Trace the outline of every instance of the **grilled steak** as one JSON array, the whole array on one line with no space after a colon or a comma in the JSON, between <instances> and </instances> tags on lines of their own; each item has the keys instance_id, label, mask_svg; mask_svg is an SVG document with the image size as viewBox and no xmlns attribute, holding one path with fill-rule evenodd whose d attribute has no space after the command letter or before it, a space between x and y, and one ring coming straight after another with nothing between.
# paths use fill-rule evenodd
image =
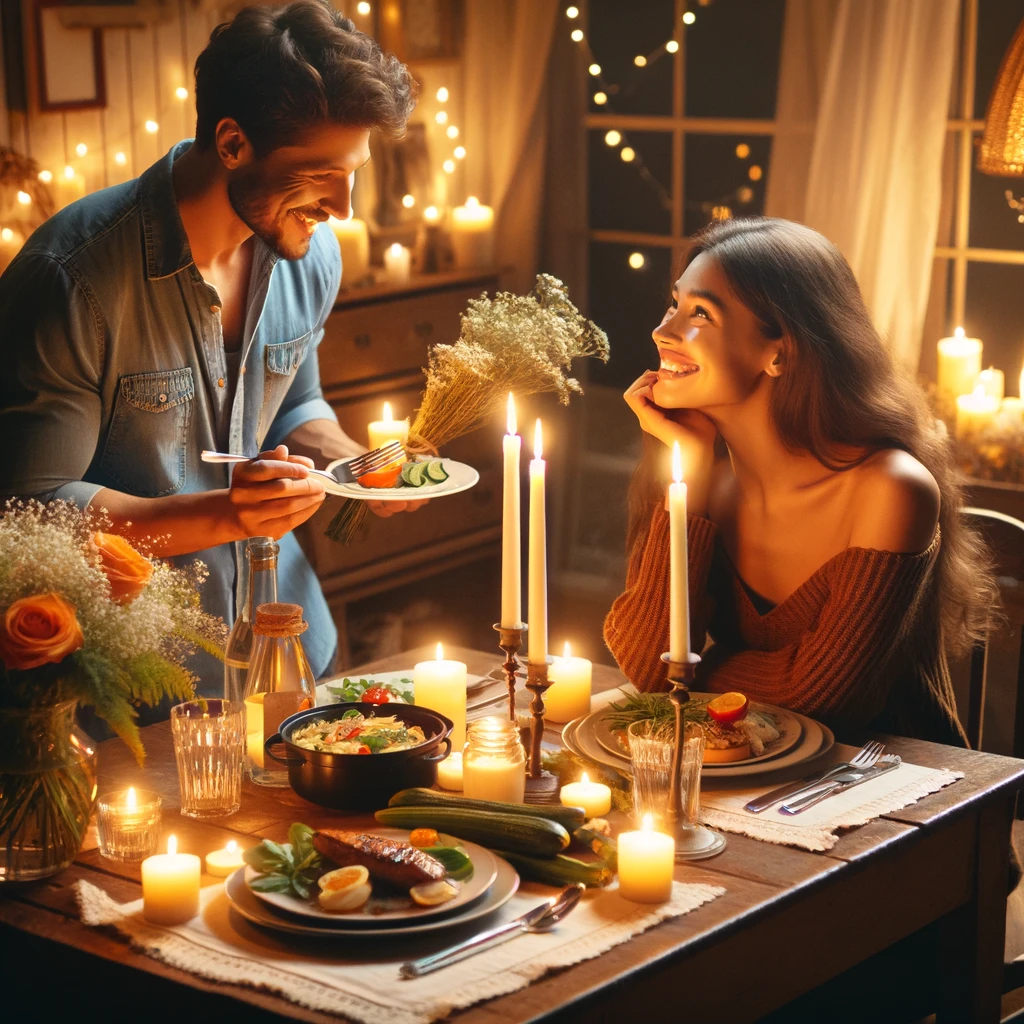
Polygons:
<instances>
[{"instance_id":1,"label":"grilled steak","mask_svg":"<svg viewBox=\"0 0 1024 1024\"><path fill-rule=\"evenodd\" d=\"M340 866L364 865L372 877L403 888L410 888L421 883L440 880L446 876L446 870L439 861L408 843L370 834L339 830L320 830L314 834L313 844L322 855Z\"/></svg>"}]
</instances>

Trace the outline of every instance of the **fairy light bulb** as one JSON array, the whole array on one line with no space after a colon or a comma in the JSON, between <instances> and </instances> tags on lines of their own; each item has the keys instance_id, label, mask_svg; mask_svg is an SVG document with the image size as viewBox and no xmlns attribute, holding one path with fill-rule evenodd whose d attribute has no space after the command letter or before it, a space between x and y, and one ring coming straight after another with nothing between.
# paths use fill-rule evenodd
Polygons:
<instances>
[{"instance_id":1,"label":"fairy light bulb","mask_svg":"<svg viewBox=\"0 0 1024 1024\"><path fill-rule=\"evenodd\" d=\"M686 11L682 16L682 20L684 24L689 25L693 25L696 19L695 14L691 11Z\"/></svg>"},{"instance_id":2,"label":"fairy light bulb","mask_svg":"<svg viewBox=\"0 0 1024 1024\"><path fill-rule=\"evenodd\" d=\"M596 63L593 63L589 65L588 71L590 75L596 77L600 75L602 70L600 65Z\"/></svg>"},{"instance_id":3,"label":"fairy light bulb","mask_svg":"<svg viewBox=\"0 0 1024 1024\"><path fill-rule=\"evenodd\" d=\"M458 160L464 159L466 155L466 151L465 147L460 145L454 148L454 155Z\"/></svg>"},{"instance_id":4,"label":"fairy light bulb","mask_svg":"<svg viewBox=\"0 0 1024 1024\"><path fill-rule=\"evenodd\" d=\"M29 205L32 201L31 195L24 191L19 190L17 193L17 200L20 205Z\"/></svg>"},{"instance_id":5,"label":"fairy light bulb","mask_svg":"<svg viewBox=\"0 0 1024 1024\"><path fill-rule=\"evenodd\" d=\"M415 204L415 197L410 194L405 194L402 199L402 204L404 208L408 209L412 208Z\"/></svg>"},{"instance_id":6,"label":"fairy light bulb","mask_svg":"<svg viewBox=\"0 0 1024 1024\"><path fill-rule=\"evenodd\" d=\"M157 122L151 119L146 121L144 126L146 131L151 134L155 134L159 130L159 126Z\"/></svg>"},{"instance_id":7,"label":"fairy light bulb","mask_svg":"<svg viewBox=\"0 0 1024 1024\"><path fill-rule=\"evenodd\" d=\"M634 57L633 64L639 68L642 68L646 66L648 62L646 56L642 55L638 55Z\"/></svg>"},{"instance_id":8,"label":"fairy light bulb","mask_svg":"<svg viewBox=\"0 0 1024 1024\"><path fill-rule=\"evenodd\" d=\"M442 110L435 113L435 121L439 124L447 124L449 116L447 111Z\"/></svg>"},{"instance_id":9,"label":"fairy light bulb","mask_svg":"<svg viewBox=\"0 0 1024 1024\"><path fill-rule=\"evenodd\" d=\"M748 170L748 176L751 181L760 181L763 175L763 169L758 165L752 165Z\"/></svg>"},{"instance_id":10,"label":"fairy light bulb","mask_svg":"<svg viewBox=\"0 0 1024 1024\"><path fill-rule=\"evenodd\" d=\"M579 9L575 6L567 6L565 13L568 19L576 19L579 15Z\"/></svg>"},{"instance_id":11,"label":"fairy light bulb","mask_svg":"<svg viewBox=\"0 0 1024 1024\"><path fill-rule=\"evenodd\" d=\"M73 180L75 176L75 172L73 167L69 164L70 165L66 165L63 172L65 179L69 180Z\"/></svg>"},{"instance_id":12,"label":"fairy light bulb","mask_svg":"<svg viewBox=\"0 0 1024 1024\"><path fill-rule=\"evenodd\" d=\"M182 101L186 100L188 97L188 91L184 86L180 86L175 89L175 94L176 98Z\"/></svg>"},{"instance_id":13,"label":"fairy light bulb","mask_svg":"<svg viewBox=\"0 0 1024 1024\"><path fill-rule=\"evenodd\" d=\"M460 132L458 127L454 125L449 125L446 130L446 134L448 138L453 140L458 138Z\"/></svg>"},{"instance_id":14,"label":"fairy light bulb","mask_svg":"<svg viewBox=\"0 0 1024 1024\"><path fill-rule=\"evenodd\" d=\"M571 32L571 37L572 41L579 43L583 40L584 34L581 29L576 29Z\"/></svg>"},{"instance_id":15,"label":"fairy light bulb","mask_svg":"<svg viewBox=\"0 0 1024 1024\"><path fill-rule=\"evenodd\" d=\"M114 161L117 165L122 166L126 164L127 160L126 154L122 151L119 151L114 154Z\"/></svg>"},{"instance_id":16,"label":"fairy light bulb","mask_svg":"<svg viewBox=\"0 0 1024 1024\"><path fill-rule=\"evenodd\" d=\"M671 54L675 54L679 49L679 42L673 39L666 42L665 47L666 51Z\"/></svg>"},{"instance_id":17,"label":"fairy light bulb","mask_svg":"<svg viewBox=\"0 0 1024 1024\"><path fill-rule=\"evenodd\" d=\"M643 254L639 252L634 252L629 255L628 260L629 265L632 269L637 270L642 269L645 264L645 258Z\"/></svg>"},{"instance_id":18,"label":"fairy light bulb","mask_svg":"<svg viewBox=\"0 0 1024 1024\"><path fill-rule=\"evenodd\" d=\"M0 240L7 242L13 241L14 233L12 229L6 227L0 230Z\"/></svg>"},{"instance_id":19,"label":"fairy light bulb","mask_svg":"<svg viewBox=\"0 0 1024 1024\"><path fill-rule=\"evenodd\" d=\"M635 151L632 147L624 146L620 152L621 159L625 162L632 162L636 157Z\"/></svg>"},{"instance_id":20,"label":"fairy light bulb","mask_svg":"<svg viewBox=\"0 0 1024 1024\"><path fill-rule=\"evenodd\" d=\"M356 7L357 13L362 16L368 16L371 11L371 5L365 0L360 0Z\"/></svg>"},{"instance_id":21,"label":"fairy light bulb","mask_svg":"<svg viewBox=\"0 0 1024 1024\"><path fill-rule=\"evenodd\" d=\"M601 90L593 95L593 102L597 105L602 106L606 104L608 99L607 94Z\"/></svg>"},{"instance_id":22,"label":"fairy light bulb","mask_svg":"<svg viewBox=\"0 0 1024 1024\"><path fill-rule=\"evenodd\" d=\"M48 183L52 182L53 178L53 174L51 170L44 169L39 172L38 176L39 180L44 183Z\"/></svg>"},{"instance_id":23,"label":"fairy light bulb","mask_svg":"<svg viewBox=\"0 0 1024 1024\"><path fill-rule=\"evenodd\" d=\"M746 159L750 153L750 148L748 144L744 143L738 143L735 149L735 154L738 159Z\"/></svg>"},{"instance_id":24,"label":"fairy light bulb","mask_svg":"<svg viewBox=\"0 0 1024 1024\"><path fill-rule=\"evenodd\" d=\"M88 146L84 143L80 143L76 145L75 150L77 156L81 158L86 156L88 152Z\"/></svg>"},{"instance_id":25,"label":"fairy light bulb","mask_svg":"<svg viewBox=\"0 0 1024 1024\"><path fill-rule=\"evenodd\" d=\"M436 96L437 101L443 103L449 99L449 88L441 86L437 91Z\"/></svg>"},{"instance_id":26,"label":"fairy light bulb","mask_svg":"<svg viewBox=\"0 0 1024 1024\"><path fill-rule=\"evenodd\" d=\"M621 142L622 138L621 134L618 130L612 129L607 132L604 138L606 144L611 147L617 146Z\"/></svg>"},{"instance_id":27,"label":"fairy light bulb","mask_svg":"<svg viewBox=\"0 0 1024 1024\"><path fill-rule=\"evenodd\" d=\"M451 174L455 172L456 166L454 160L448 159L443 162L442 167L445 173Z\"/></svg>"}]
</instances>

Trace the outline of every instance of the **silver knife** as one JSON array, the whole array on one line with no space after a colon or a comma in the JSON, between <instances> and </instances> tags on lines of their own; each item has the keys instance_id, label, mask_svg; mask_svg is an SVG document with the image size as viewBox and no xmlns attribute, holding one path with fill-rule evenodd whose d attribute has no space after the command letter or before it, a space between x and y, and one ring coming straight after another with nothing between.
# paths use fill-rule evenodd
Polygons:
<instances>
[{"instance_id":1,"label":"silver knife","mask_svg":"<svg viewBox=\"0 0 1024 1024\"><path fill-rule=\"evenodd\" d=\"M821 771L813 773L799 780L786 784L750 801L744 805L744 809L753 813L759 813L786 799L795 795L808 788L827 781L838 775L851 770L851 765L846 761Z\"/></svg>"},{"instance_id":2,"label":"silver knife","mask_svg":"<svg viewBox=\"0 0 1024 1024\"><path fill-rule=\"evenodd\" d=\"M884 755L874 767L858 769L840 774L825 784L782 806L779 812L789 815L797 814L829 797L881 776L898 768L902 762L898 755Z\"/></svg>"}]
</instances>

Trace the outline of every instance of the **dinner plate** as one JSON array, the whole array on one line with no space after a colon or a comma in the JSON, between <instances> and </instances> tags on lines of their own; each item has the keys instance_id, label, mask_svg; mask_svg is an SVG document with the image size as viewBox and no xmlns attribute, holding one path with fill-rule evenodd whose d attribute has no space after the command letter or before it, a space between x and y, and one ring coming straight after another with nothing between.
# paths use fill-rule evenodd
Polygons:
<instances>
[{"instance_id":1,"label":"dinner plate","mask_svg":"<svg viewBox=\"0 0 1024 1024\"><path fill-rule=\"evenodd\" d=\"M316 704L319 706L342 702L343 698L330 692L327 688L328 685L339 686L345 678L366 680L373 685L397 684L399 689L415 691L415 686L412 680L414 676L413 667L405 670L368 673L354 673L344 672L324 680L317 685ZM467 694L473 694L496 682L492 677L469 674L467 678ZM410 680L406 683L400 683L401 680Z\"/></svg>"},{"instance_id":2,"label":"dinner plate","mask_svg":"<svg viewBox=\"0 0 1024 1024\"><path fill-rule=\"evenodd\" d=\"M244 880L257 898L281 911L306 919L312 919L331 926L338 923L368 926L388 926L398 923L408 923L440 915L448 914L477 899L489 889L497 877L497 859L489 850L472 843L459 841L450 836L441 835L445 845L462 845L473 864L474 870L472 877L459 884L461 890L455 898L433 907L412 906L394 910L380 909L387 904L375 895L359 912L342 914L329 912L321 908L316 898L319 888L315 888L314 894L308 902L284 893L260 892L252 888L252 882L262 874L247 865ZM410 834L408 830L374 827L371 834L407 842Z\"/></svg>"},{"instance_id":3,"label":"dinner plate","mask_svg":"<svg viewBox=\"0 0 1024 1024\"><path fill-rule=\"evenodd\" d=\"M348 483L334 483L323 479L324 487L327 493L340 497L357 500L408 501L447 496L471 489L479 480L479 472L467 464L445 458L440 461L450 476L442 483L428 484L418 487L367 488L356 482ZM339 459L328 464L325 470L329 473L348 459Z\"/></svg>"},{"instance_id":4,"label":"dinner plate","mask_svg":"<svg viewBox=\"0 0 1024 1024\"><path fill-rule=\"evenodd\" d=\"M490 914L505 904L517 892L520 882L519 876L507 861L496 857L497 876L493 885L476 901L463 907L461 912L449 916L430 918L414 924L398 924L393 927L365 928L318 922L281 913L271 906L256 898L245 882L245 869L239 868L225 882L225 892L234 910L251 923L286 933L335 939L356 937L361 940L388 939L403 935L415 935L459 926Z\"/></svg>"},{"instance_id":5,"label":"dinner plate","mask_svg":"<svg viewBox=\"0 0 1024 1024\"><path fill-rule=\"evenodd\" d=\"M775 721L780 734L777 739L765 744L763 753L740 761L726 762L729 766L737 767L769 760L795 747L802 740L803 728L799 719L789 710L759 702L751 702L751 710L770 715ZM606 719L610 706L606 706L591 714L594 720L593 734L598 743L610 753L623 757L628 757L628 751L624 750L620 742L620 735ZM710 693L694 692L689 696L699 699L712 698L717 695Z\"/></svg>"}]
</instances>

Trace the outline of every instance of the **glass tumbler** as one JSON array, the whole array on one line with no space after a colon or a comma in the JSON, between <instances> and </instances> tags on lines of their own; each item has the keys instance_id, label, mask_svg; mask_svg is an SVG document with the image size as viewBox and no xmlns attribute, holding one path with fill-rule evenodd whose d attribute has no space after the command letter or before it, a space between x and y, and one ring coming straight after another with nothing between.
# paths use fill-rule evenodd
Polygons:
<instances>
[{"instance_id":1,"label":"glass tumbler","mask_svg":"<svg viewBox=\"0 0 1024 1024\"><path fill-rule=\"evenodd\" d=\"M109 859L126 862L138 862L157 853L160 834L162 800L158 794L132 788L125 793L110 793L99 797L97 804L98 843L101 855Z\"/></svg>"},{"instance_id":2,"label":"glass tumbler","mask_svg":"<svg viewBox=\"0 0 1024 1024\"><path fill-rule=\"evenodd\" d=\"M628 727L627 734L632 765L634 815L637 822L641 822L646 814L651 814L656 829L663 829L668 805L675 732L674 725L659 725L651 721L634 722ZM703 731L699 726L691 724L684 727L683 755L680 776L682 811L679 824L684 828L694 828L700 824L700 781L705 739Z\"/></svg>"},{"instance_id":3,"label":"glass tumbler","mask_svg":"<svg viewBox=\"0 0 1024 1024\"><path fill-rule=\"evenodd\" d=\"M171 709L171 724L178 772L181 814L195 818L224 816L234 813L239 809L246 737L245 706L242 702L217 699L188 701Z\"/></svg>"}]
</instances>

